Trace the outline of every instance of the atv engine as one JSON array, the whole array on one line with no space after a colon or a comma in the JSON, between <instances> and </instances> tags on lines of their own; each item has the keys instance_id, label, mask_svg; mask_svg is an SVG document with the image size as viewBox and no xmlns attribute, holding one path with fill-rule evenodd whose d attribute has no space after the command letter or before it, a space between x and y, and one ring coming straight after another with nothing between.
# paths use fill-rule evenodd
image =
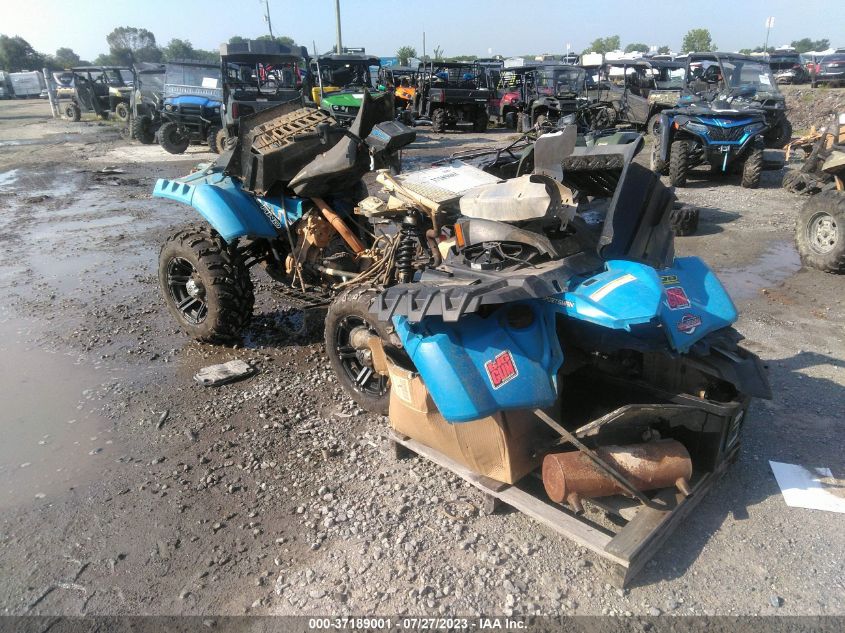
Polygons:
<instances>
[{"instance_id":1,"label":"atv engine","mask_svg":"<svg viewBox=\"0 0 845 633\"><path fill-rule=\"evenodd\" d=\"M339 278L351 278L358 274L362 262L358 261L340 235L318 209L312 209L298 224L296 230L297 239L293 251L289 253L285 259L285 273L290 276L295 275L297 261L307 283L319 284L329 278L335 281Z\"/></svg>"}]
</instances>

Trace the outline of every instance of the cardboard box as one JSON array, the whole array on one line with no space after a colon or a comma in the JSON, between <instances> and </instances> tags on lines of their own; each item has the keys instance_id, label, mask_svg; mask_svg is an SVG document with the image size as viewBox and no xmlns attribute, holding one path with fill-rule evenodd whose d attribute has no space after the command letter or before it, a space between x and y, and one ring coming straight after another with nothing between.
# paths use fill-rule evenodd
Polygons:
<instances>
[{"instance_id":1,"label":"cardboard box","mask_svg":"<svg viewBox=\"0 0 845 633\"><path fill-rule=\"evenodd\" d=\"M477 473L495 480L512 484L539 467L542 459L534 455L535 449L549 436L532 412L526 410L502 412L475 421L450 424L439 413L422 379L414 372L399 367L387 360L391 384L389 412L390 423L394 430L440 452Z\"/></svg>"}]
</instances>

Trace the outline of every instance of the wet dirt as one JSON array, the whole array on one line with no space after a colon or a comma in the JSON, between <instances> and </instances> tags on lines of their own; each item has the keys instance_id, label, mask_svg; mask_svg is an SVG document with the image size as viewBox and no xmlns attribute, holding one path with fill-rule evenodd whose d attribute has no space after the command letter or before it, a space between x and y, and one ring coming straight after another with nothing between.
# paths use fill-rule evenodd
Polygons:
<instances>
[{"instance_id":1,"label":"wet dirt","mask_svg":"<svg viewBox=\"0 0 845 633\"><path fill-rule=\"evenodd\" d=\"M793 241L774 241L759 258L743 267L723 269L719 271L719 278L734 300L750 299L759 294L761 290L780 285L801 269L801 261Z\"/></svg>"},{"instance_id":2,"label":"wet dirt","mask_svg":"<svg viewBox=\"0 0 845 633\"><path fill-rule=\"evenodd\" d=\"M790 239L801 200L779 189L781 172L766 172L761 190L743 190L735 180L701 181L676 193L684 201L702 207L701 231L675 242L678 255L701 255L726 282L742 315L737 327L768 368L776 399L754 402L747 418L740 459L661 550L629 592L608 585L603 563L519 513L452 519L443 510L447 503L481 507L481 498L458 478L418 458L396 463L388 457L385 419L366 414L343 395L324 356L318 318L311 332L301 332L259 271L256 313L242 347L208 346L186 340L157 295L156 269L159 246L169 234L197 218L190 208L150 197L156 177L177 177L214 156L197 147L181 157L125 140L115 123L49 121L44 103L0 103L0 141L68 135L61 143L5 147L0 153L0 398L0 614L206 614L408 613L420 615L496 613L609 614L844 614L840 553L845 539L835 515L785 508L766 460L841 468L842 403L845 399L845 279L799 268ZM436 135L421 129L419 145L406 152L406 165L422 166L459 150L509 139L507 131ZM205 389L192 380L198 368L238 358L254 364L256 375L234 384ZM56 590L33 605L46 588L72 577L85 591ZM108 165L126 170L121 174L97 174Z\"/></svg>"},{"instance_id":3,"label":"wet dirt","mask_svg":"<svg viewBox=\"0 0 845 633\"><path fill-rule=\"evenodd\" d=\"M26 341L35 333L7 314L0 324L0 402L4 403L0 423L3 440L0 444L0 510L46 503L70 489L94 481L102 472L100 464L90 456L96 456L101 460L112 460L117 450L111 425L88 408L90 395L107 377L79 362L72 353L54 350L43 344L34 344Z\"/></svg>"}]
</instances>

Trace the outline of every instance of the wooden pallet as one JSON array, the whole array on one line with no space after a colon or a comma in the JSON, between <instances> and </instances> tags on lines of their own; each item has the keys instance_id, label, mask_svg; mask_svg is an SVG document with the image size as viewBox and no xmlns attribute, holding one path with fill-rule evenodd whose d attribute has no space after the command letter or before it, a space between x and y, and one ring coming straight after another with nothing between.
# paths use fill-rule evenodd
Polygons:
<instances>
[{"instance_id":1,"label":"wooden pallet","mask_svg":"<svg viewBox=\"0 0 845 633\"><path fill-rule=\"evenodd\" d=\"M609 582L624 589L654 555L678 525L695 507L727 467L735 453L721 464L715 471L694 476L691 483L692 495L684 497L674 489L663 489L651 498L664 505L665 511L632 504L631 500L620 496L586 501L619 518L625 525L615 533L546 499L541 487L533 485L530 476L514 485L502 483L477 474L458 462L408 437L390 431L389 438L396 456L401 458L410 451L424 457L459 476L480 490L484 496L484 512L493 513L503 504L514 508L596 554L608 562L611 570Z\"/></svg>"}]
</instances>

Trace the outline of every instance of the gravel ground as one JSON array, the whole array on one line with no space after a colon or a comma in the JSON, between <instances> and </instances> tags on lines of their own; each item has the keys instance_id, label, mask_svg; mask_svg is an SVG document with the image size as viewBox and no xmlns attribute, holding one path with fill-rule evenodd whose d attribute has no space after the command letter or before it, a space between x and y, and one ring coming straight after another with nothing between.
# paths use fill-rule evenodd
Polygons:
<instances>
[{"instance_id":1,"label":"gravel ground","mask_svg":"<svg viewBox=\"0 0 845 633\"><path fill-rule=\"evenodd\" d=\"M179 176L210 156L197 147L181 158L127 141L116 126L90 121L77 124L48 120L44 103L0 101L0 289L7 298L0 307L0 399L4 404L0 453L0 606L3 614L536 614L845 614L844 539L842 515L785 507L767 460L831 467L838 478L845 476L841 450L845 377L845 279L801 268L791 240L800 200L779 188L781 172L766 172L760 190L744 190L734 181L695 180L678 197L703 209L699 234L677 240L677 253L702 255L728 285L742 314L737 327L767 364L776 398L752 405L738 462L663 547L628 591L609 586L602 561L519 513L482 515L479 496L458 478L419 458L396 462L388 456L385 419L366 414L343 395L324 356L320 336L304 340L290 332L286 311L260 278L256 318L241 348L214 347L190 342L175 328L159 298L154 275L159 244L178 227L195 219L190 209L149 197L155 178ZM462 147L506 139L505 133L433 135L421 129L419 143L405 157L415 167ZM191 376L204 365L241 358L258 368L254 378L213 389L196 386ZM120 166L126 173L99 173L107 166Z\"/></svg>"}]
</instances>

